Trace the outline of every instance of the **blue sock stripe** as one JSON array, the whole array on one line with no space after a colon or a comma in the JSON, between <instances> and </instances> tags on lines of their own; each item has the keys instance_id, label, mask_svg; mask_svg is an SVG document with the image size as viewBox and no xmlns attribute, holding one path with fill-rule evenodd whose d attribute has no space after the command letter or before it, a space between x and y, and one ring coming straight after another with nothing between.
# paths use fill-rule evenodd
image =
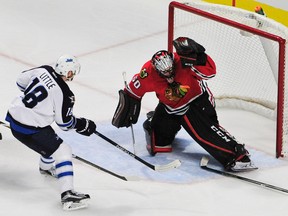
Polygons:
<instances>
[{"instance_id":1,"label":"blue sock stripe","mask_svg":"<svg viewBox=\"0 0 288 216\"><path fill-rule=\"evenodd\" d=\"M74 176L73 171L66 171L68 172L63 172L58 174L57 177L59 178L67 176L73 176L73 174Z\"/></svg>"},{"instance_id":2,"label":"blue sock stripe","mask_svg":"<svg viewBox=\"0 0 288 216\"><path fill-rule=\"evenodd\" d=\"M72 166L72 161L65 161L63 162L62 162L58 164L56 164L56 168L59 168L65 166Z\"/></svg>"},{"instance_id":3,"label":"blue sock stripe","mask_svg":"<svg viewBox=\"0 0 288 216\"><path fill-rule=\"evenodd\" d=\"M46 164L50 164L55 162L55 161L52 157L48 158L42 158L41 156L41 162L45 163ZM43 160L46 159L48 160Z\"/></svg>"}]
</instances>

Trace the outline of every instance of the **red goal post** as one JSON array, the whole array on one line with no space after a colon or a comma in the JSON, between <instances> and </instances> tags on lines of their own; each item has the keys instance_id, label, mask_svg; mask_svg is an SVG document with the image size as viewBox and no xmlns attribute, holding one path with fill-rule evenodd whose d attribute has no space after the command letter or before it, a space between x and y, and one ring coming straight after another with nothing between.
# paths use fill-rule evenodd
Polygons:
<instances>
[{"instance_id":1,"label":"red goal post","mask_svg":"<svg viewBox=\"0 0 288 216\"><path fill-rule=\"evenodd\" d=\"M261 15L241 9L233 7L193 1L182 3L173 1L169 4L168 37L168 50L173 51L172 40L180 36L186 36L195 40L204 46L207 52L215 61L217 68L217 76L208 83L217 101L217 106L234 107L255 112L269 118L276 120L275 136L276 144L276 158L288 155L288 87L288 76L284 75L288 73L288 65L285 66L285 56L288 56L287 42L288 40L288 29L283 25L273 20Z\"/></svg>"}]
</instances>

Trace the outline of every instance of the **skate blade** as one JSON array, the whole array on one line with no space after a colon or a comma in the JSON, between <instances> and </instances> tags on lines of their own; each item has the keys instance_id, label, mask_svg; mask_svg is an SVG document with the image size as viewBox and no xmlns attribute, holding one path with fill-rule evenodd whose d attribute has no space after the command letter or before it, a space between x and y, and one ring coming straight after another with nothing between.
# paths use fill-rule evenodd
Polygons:
<instances>
[{"instance_id":1,"label":"skate blade","mask_svg":"<svg viewBox=\"0 0 288 216\"><path fill-rule=\"evenodd\" d=\"M72 201L63 203L62 206L63 206L63 210L68 211L79 210L77 209L87 208L88 206L88 200L90 199L86 199L82 200L78 202L74 202Z\"/></svg>"},{"instance_id":2,"label":"skate blade","mask_svg":"<svg viewBox=\"0 0 288 216\"><path fill-rule=\"evenodd\" d=\"M235 167L236 168L232 167L231 170L233 172L249 172L255 170L256 170L259 168L254 165L250 165L252 166L248 166L239 168Z\"/></svg>"}]
</instances>

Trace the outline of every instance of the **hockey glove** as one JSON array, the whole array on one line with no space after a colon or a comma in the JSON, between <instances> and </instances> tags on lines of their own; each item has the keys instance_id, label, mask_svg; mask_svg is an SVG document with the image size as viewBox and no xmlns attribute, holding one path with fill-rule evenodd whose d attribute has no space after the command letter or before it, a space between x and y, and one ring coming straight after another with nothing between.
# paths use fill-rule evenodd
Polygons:
<instances>
[{"instance_id":1,"label":"hockey glove","mask_svg":"<svg viewBox=\"0 0 288 216\"><path fill-rule=\"evenodd\" d=\"M180 57L181 62L183 67L190 67L194 65L205 65L207 60L207 56L205 52L205 48L204 47L193 40L189 38L185 37L179 37L173 41L173 44L175 48L177 53Z\"/></svg>"},{"instance_id":2,"label":"hockey glove","mask_svg":"<svg viewBox=\"0 0 288 216\"><path fill-rule=\"evenodd\" d=\"M75 127L74 127L76 130L76 132L82 135L89 136L94 133L96 129L96 125L93 121L83 118L77 118L76 121Z\"/></svg>"},{"instance_id":3,"label":"hockey glove","mask_svg":"<svg viewBox=\"0 0 288 216\"><path fill-rule=\"evenodd\" d=\"M134 124L137 123L140 112L141 105L141 101L131 97L123 90L119 90L119 102L113 117L112 121L112 125L113 125L118 128L123 127L128 127L132 125L130 124Z\"/></svg>"}]
</instances>

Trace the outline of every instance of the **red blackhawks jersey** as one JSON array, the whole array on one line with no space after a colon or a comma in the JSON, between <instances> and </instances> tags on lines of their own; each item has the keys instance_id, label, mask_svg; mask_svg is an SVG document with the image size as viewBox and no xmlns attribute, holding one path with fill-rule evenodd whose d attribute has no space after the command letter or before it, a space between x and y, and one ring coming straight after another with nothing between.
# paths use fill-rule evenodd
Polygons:
<instances>
[{"instance_id":1,"label":"red blackhawks jersey","mask_svg":"<svg viewBox=\"0 0 288 216\"><path fill-rule=\"evenodd\" d=\"M166 78L161 77L155 69L152 64L151 60L145 63L141 69L140 73L134 75L131 81L128 86L125 90L131 96L138 99L142 98L146 92L155 92L158 99L162 103L166 106L166 111L170 114L183 115L189 108L188 104L198 97L204 92L207 91L211 97L211 102L214 101L211 93L209 90L205 81L215 76L216 72L216 67L214 62L211 57L207 55L207 61L205 66L182 67L180 60L180 58L177 53L174 53L175 75L173 84L169 84Z\"/></svg>"}]
</instances>

